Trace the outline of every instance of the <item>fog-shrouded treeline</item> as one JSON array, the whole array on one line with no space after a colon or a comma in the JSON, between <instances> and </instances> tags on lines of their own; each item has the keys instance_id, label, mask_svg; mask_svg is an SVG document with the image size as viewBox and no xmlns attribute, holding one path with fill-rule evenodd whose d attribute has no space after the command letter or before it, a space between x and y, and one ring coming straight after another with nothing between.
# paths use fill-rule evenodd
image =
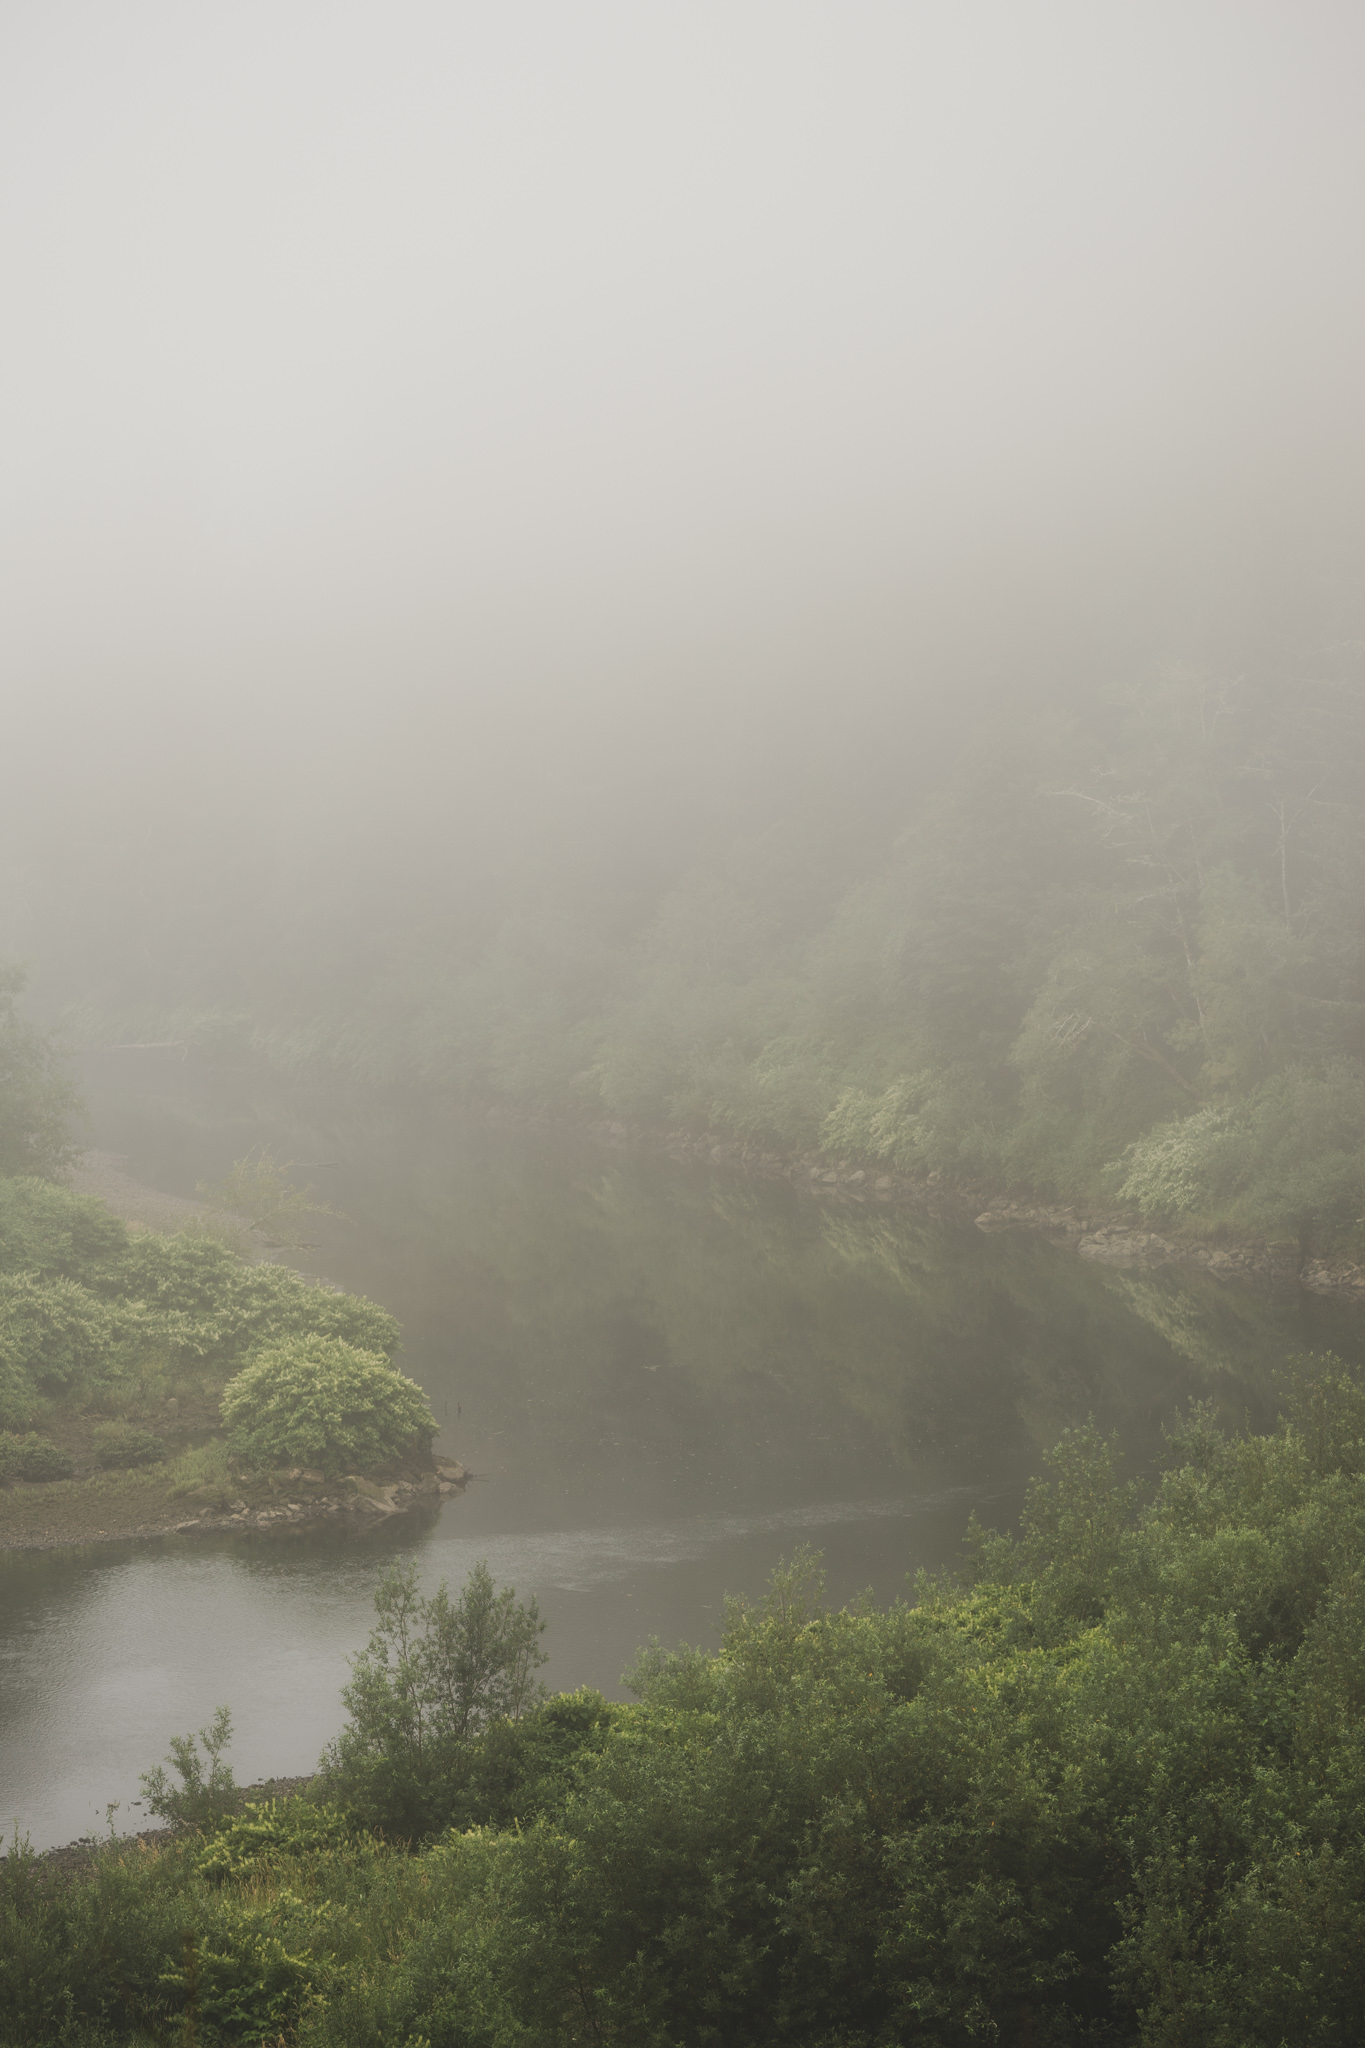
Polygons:
<instances>
[{"instance_id":1,"label":"fog-shrouded treeline","mask_svg":"<svg viewBox=\"0 0 1365 2048\"><path fill-rule=\"evenodd\" d=\"M1365 666L1346 642L1257 673L1165 663L1113 684L1039 690L963 721L843 732L830 715L824 745L760 760L762 735L744 734L744 774L670 777L667 759L595 785L585 748L567 781L504 807L477 800L478 758L426 764L407 801L396 772L290 780L265 742L230 803L197 808L193 776L159 808L116 787L91 797L82 837L9 851L10 953L28 961L40 1000L78 1041L171 1039L265 1060L288 1075L728 1132L767 1147L815 1148L980 1186L1140 1208L1153 1218L1233 1225L1341 1247L1365 1210Z\"/></svg>"}]
</instances>

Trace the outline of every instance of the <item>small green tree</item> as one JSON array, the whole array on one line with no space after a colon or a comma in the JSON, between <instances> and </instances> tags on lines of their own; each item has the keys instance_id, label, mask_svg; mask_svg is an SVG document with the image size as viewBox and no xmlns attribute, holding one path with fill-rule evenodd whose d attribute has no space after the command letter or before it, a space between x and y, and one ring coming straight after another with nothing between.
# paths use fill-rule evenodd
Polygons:
<instances>
[{"instance_id":1,"label":"small green tree","mask_svg":"<svg viewBox=\"0 0 1365 2048\"><path fill-rule=\"evenodd\" d=\"M459 1597L452 1601L445 1581L430 1598L421 1596L416 1565L410 1561L390 1567L375 1592L377 1621L366 1648L352 1660L352 1678L341 1694L351 1719L321 1762L342 1793L393 1825L421 1829L430 1814L435 1790L460 1771L475 1740L498 1722L518 1722L547 1692L534 1675L547 1658L538 1645L545 1626L534 1598L522 1604L511 1587L497 1588L484 1560L474 1566Z\"/></svg>"},{"instance_id":2,"label":"small green tree","mask_svg":"<svg viewBox=\"0 0 1365 2048\"><path fill-rule=\"evenodd\" d=\"M162 1764L140 1777L140 1784L150 1812L174 1824L208 1827L236 1811L240 1798L233 1774L223 1755L232 1737L230 1708L220 1705L209 1728L200 1730L197 1740L204 1753L201 1759L194 1734L170 1738L170 1763L181 1781L176 1785Z\"/></svg>"},{"instance_id":3,"label":"small green tree","mask_svg":"<svg viewBox=\"0 0 1365 2048\"><path fill-rule=\"evenodd\" d=\"M264 1146L234 1162L227 1175L220 1182L196 1182L196 1191L209 1201L247 1219L252 1228L274 1242L297 1248L305 1242L297 1233L303 1218L312 1215L339 1216L340 1212L315 1199L312 1185L299 1189L289 1178L293 1162L277 1162L271 1148Z\"/></svg>"},{"instance_id":4,"label":"small green tree","mask_svg":"<svg viewBox=\"0 0 1365 2048\"><path fill-rule=\"evenodd\" d=\"M231 1431L230 1446L235 1453L256 1466L295 1462L320 1465L330 1476L354 1467L364 1470L392 1460L431 1438L438 1426L421 1389L378 1353L362 1350L334 1337L293 1336L267 1346L227 1384L221 1398L221 1416Z\"/></svg>"}]
</instances>

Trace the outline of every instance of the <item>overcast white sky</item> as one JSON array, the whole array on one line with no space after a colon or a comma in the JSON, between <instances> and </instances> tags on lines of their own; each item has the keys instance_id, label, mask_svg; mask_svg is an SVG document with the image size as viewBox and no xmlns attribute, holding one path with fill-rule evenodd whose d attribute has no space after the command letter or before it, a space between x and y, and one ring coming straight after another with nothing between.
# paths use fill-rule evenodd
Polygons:
<instances>
[{"instance_id":1,"label":"overcast white sky","mask_svg":"<svg viewBox=\"0 0 1365 2048\"><path fill-rule=\"evenodd\" d=\"M344 689L362 703L410 690L590 692L605 678L644 697L768 687L783 674L844 688L850 660L896 670L935 604L1005 632L1032 588L1045 614L1241 571L1254 586L1275 558L1339 584L1358 538L1365 263L1365 13L1356 0L893 0L325 0L8 0L0 40L5 686L13 702L114 703L151 686L208 703L244 685L275 701Z\"/></svg>"}]
</instances>

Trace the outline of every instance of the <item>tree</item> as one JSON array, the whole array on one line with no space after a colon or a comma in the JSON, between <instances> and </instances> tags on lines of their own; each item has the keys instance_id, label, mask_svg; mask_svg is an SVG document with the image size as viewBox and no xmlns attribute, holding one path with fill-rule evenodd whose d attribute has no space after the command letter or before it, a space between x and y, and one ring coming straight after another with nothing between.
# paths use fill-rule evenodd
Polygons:
<instances>
[{"instance_id":1,"label":"tree","mask_svg":"<svg viewBox=\"0 0 1365 2048\"><path fill-rule=\"evenodd\" d=\"M411 1561L390 1567L374 1594L378 1619L366 1648L353 1659L351 1680L341 1694L351 1720L324 1757L322 1767L347 1797L393 1825L420 1830L443 1805L440 1789L467 1764L472 1744L499 1722L517 1722L547 1694L534 1673L547 1659L538 1642L546 1627L534 1598L522 1604L511 1587L496 1588L485 1561L475 1564L459 1597L452 1601L444 1580L432 1597L421 1596L416 1565Z\"/></svg>"},{"instance_id":2,"label":"tree","mask_svg":"<svg viewBox=\"0 0 1365 2048\"><path fill-rule=\"evenodd\" d=\"M150 1812L174 1824L209 1827L235 1811L240 1800L233 1773L223 1754L232 1739L231 1714L227 1705L218 1706L210 1727L199 1731L198 1741L209 1767L206 1776L193 1734L170 1739L171 1762L181 1781L177 1786L161 1764L139 1780Z\"/></svg>"},{"instance_id":3,"label":"tree","mask_svg":"<svg viewBox=\"0 0 1365 2048\"><path fill-rule=\"evenodd\" d=\"M307 1248L307 1241L296 1235L305 1215L341 1216L339 1211L313 1199L313 1186L298 1189L289 1178L293 1162L277 1162L270 1147L264 1147L234 1162L227 1176L219 1182L196 1182L196 1190L205 1200L246 1218L251 1227L269 1241L293 1248Z\"/></svg>"}]
</instances>

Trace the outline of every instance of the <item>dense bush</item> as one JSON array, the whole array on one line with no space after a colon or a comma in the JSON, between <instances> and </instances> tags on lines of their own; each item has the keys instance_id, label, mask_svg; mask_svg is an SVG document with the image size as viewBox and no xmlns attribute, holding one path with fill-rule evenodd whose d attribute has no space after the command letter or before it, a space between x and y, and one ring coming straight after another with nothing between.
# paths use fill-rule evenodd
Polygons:
<instances>
[{"instance_id":1,"label":"dense bush","mask_svg":"<svg viewBox=\"0 0 1365 2048\"><path fill-rule=\"evenodd\" d=\"M103 1205L30 1177L0 1181L0 1428L23 1428L56 1399L88 1401L116 1414L142 1405L149 1384L163 1400L177 1380L220 1382L261 1346L293 1338L335 1339L367 1352L392 1355L401 1338L397 1321L375 1303L310 1282L274 1264L252 1266L212 1237L126 1231ZM117 1447L110 1436L107 1462L141 1462L162 1452L133 1445L125 1432Z\"/></svg>"},{"instance_id":2,"label":"dense bush","mask_svg":"<svg viewBox=\"0 0 1365 2048\"><path fill-rule=\"evenodd\" d=\"M198 1331L204 1352L216 1360L231 1360L262 1343L304 1334L335 1337L360 1348L392 1355L401 1337L397 1321L375 1303L313 1283L288 1269L269 1264L250 1265L213 1238L185 1235L140 1234L132 1238L121 1261L107 1270L106 1285L110 1291L145 1304L160 1313L185 1318Z\"/></svg>"},{"instance_id":3,"label":"dense bush","mask_svg":"<svg viewBox=\"0 0 1365 2048\"><path fill-rule=\"evenodd\" d=\"M22 1436L0 1431L0 1480L18 1477L33 1481L48 1481L71 1477L74 1462L65 1451L45 1437L31 1432Z\"/></svg>"},{"instance_id":4,"label":"dense bush","mask_svg":"<svg viewBox=\"0 0 1365 2048\"><path fill-rule=\"evenodd\" d=\"M1365 1070L1337 1061L1318 1073L1294 1067L1262 1084L1241 1103L1209 1106L1151 1132L1129 1149L1114 1175L1119 1196L1154 1218L1220 1217L1258 1229L1273 1229L1287 1213L1321 1246L1355 1238L1365 1207Z\"/></svg>"},{"instance_id":5,"label":"dense bush","mask_svg":"<svg viewBox=\"0 0 1365 2048\"><path fill-rule=\"evenodd\" d=\"M0 1426L22 1425L41 1410L45 1400L98 1376L113 1361L115 1337L114 1325L107 1305L74 1280L19 1273L0 1275Z\"/></svg>"},{"instance_id":6,"label":"dense bush","mask_svg":"<svg viewBox=\"0 0 1365 2048\"><path fill-rule=\"evenodd\" d=\"M319 1465L331 1476L350 1469L369 1470L426 1445L438 1427L421 1390L383 1356L332 1337L293 1336L264 1347L225 1387L220 1408L234 1452L255 1466L298 1463Z\"/></svg>"},{"instance_id":7,"label":"dense bush","mask_svg":"<svg viewBox=\"0 0 1365 2048\"><path fill-rule=\"evenodd\" d=\"M90 1287L119 1260L128 1243L128 1231L103 1202L28 1175L0 1179L0 1273L29 1272L45 1277L62 1277Z\"/></svg>"},{"instance_id":8,"label":"dense bush","mask_svg":"<svg viewBox=\"0 0 1365 2048\"><path fill-rule=\"evenodd\" d=\"M161 1461L166 1455L165 1441L161 1436L124 1421L113 1421L97 1425L92 1432L92 1446L96 1462L103 1467L130 1467Z\"/></svg>"}]
</instances>

